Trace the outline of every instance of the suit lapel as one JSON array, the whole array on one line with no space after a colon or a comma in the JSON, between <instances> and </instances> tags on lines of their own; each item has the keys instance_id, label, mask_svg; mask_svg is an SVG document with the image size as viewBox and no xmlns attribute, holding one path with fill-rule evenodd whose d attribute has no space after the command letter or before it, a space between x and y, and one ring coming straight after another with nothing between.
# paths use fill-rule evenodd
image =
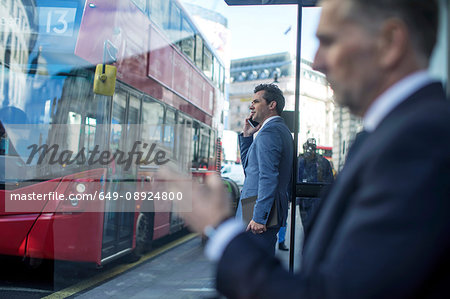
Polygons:
<instances>
[{"instance_id":1,"label":"suit lapel","mask_svg":"<svg viewBox=\"0 0 450 299\"><path fill-rule=\"evenodd\" d=\"M248 157L244 163L243 166L244 170L247 167L249 159L248 159L252 154L255 144L257 137L258 136L256 136L253 141L248 150L247 157ZM281 118L275 118L263 126L263 128L258 131L258 135L259 134L270 126L277 125L278 122L282 120Z\"/></svg>"},{"instance_id":2,"label":"suit lapel","mask_svg":"<svg viewBox=\"0 0 450 299\"><path fill-rule=\"evenodd\" d=\"M305 271L312 270L313 265L316 265L322 259L342 217L345 217L345 211L349 204L349 199L357 184L357 177L360 167L364 164L364 160L370 157L373 147L373 143L370 135L354 154L351 161L345 165L338 177L320 206L320 210L315 216L314 222L311 226L310 234L304 250L304 256L308 256L303 267Z\"/></svg>"},{"instance_id":3,"label":"suit lapel","mask_svg":"<svg viewBox=\"0 0 450 299\"><path fill-rule=\"evenodd\" d=\"M374 132L370 133L357 150L352 154L352 158L348 160L331 188L324 199L311 227L310 235L304 249L304 262L301 267L306 273L313 271L323 258L343 218L353 196L358 187L358 176L362 167L364 167L366 161L372 157L376 153L384 148L384 142L389 142L389 138L397 137L389 134L392 130L404 122L409 117L407 112L416 110L416 103L424 100L428 101L431 99L443 100L445 97L440 83L433 83L421 89L414 94L389 113Z\"/></svg>"}]
</instances>

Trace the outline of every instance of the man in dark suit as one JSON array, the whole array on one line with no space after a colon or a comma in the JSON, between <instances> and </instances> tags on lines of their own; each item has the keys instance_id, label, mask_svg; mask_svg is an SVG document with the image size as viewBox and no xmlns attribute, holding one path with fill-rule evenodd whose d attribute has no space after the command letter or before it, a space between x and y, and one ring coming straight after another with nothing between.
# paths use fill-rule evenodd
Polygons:
<instances>
[{"instance_id":1,"label":"man in dark suit","mask_svg":"<svg viewBox=\"0 0 450 299\"><path fill-rule=\"evenodd\" d=\"M288 128L280 116L286 103L281 90L275 84L261 84L255 87L253 98L250 108L251 112L244 124L243 131L239 136L242 165L244 169L245 178L236 215L238 219L242 219L242 200L256 196L256 204L254 205L253 216L246 228L268 244L273 255L275 253L276 235L280 227L286 222L291 178L292 176L293 144L292 137ZM277 220L272 226L268 227L267 223L271 214L273 208L273 215ZM251 125L250 119L258 124Z\"/></svg>"},{"instance_id":2,"label":"man in dark suit","mask_svg":"<svg viewBox=\"0 0 450 299\"><path fill-rule=\"evenodd\" d=\"M331 184L334 180L334 178L331 165L329 161L317 152L316 142L315 138L308 138L306 142L303 145L303 154L299 155L298 162L297 183L324 183ZM302 224L305 232L309 225L311 216L313 215L315 210L320 203L320 198L300 197L296 199L298 205L299 203Z\"/></svg>"},{"instance_id":3,"label":"man in dark suit","mask_svg":"<svg viewBox=\"0 0 450 299\"><path fill-rule=\"evenodd\" d=\"M425 72L436 40L438 10L437 1L425 0L325 0L317 32L320 44L312 67L326 74L334 93L336 102L349 108L351 112L364 118L365 134L360 134L349 152L346 164L329 190L316 214L304 248L301 271L295 275L290 275L275 258L271 257L251 234L239 233L238 226L230 220L223 221L228 214L215 208L221 202L218 188L211 189L218 194L209 194L209 217L205 218L195 211L186 214L186 221L198 230L208 226L211 237L206 249L207 256L218 261L217 278L217 289L230 298L450 298L450 109L441 84L434 81Z\"/></svg>"}]
</instances>

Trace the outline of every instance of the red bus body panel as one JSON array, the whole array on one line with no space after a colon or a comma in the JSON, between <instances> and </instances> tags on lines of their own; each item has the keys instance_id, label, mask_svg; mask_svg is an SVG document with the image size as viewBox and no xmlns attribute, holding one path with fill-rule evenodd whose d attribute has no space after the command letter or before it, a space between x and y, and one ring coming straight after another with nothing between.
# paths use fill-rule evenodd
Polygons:
<instances>
[{"instance_id":1,"label":"red bus body panel","mask_svg":"<svg viewBox=\"0 0 450 299\"><path fill-rule=\"evenodd\" d=\"M81 182L87 185L87 189L89 193L100 192L105 169L96 169L41 183L35 184L12 191L1 191L2 201L2 208L0 216L0 240L7 240L0 249L0 254L53 259L93 262L100 263L101 243L102 238L104 202L98 200L86 202L80 201L77 206L72 206L70 201L40 201L36 200L26 201L24 208L36 211L42 211L42 213L28 213L21 215L14 215L20 212L5 212L5 203L12 193L25 194L37 193L45 194L53 191L67 196L74 191L73 185ZM96 212L83 212L87 210Z\"/></svg>"},{"instance_id":2,"label":"red bus body panel","mask_svg":"<svg viewBox=\"0 0 450 299\"><path fill-rule=\"evenodd\" d=\"M0 239L3 240L0 249L0 254L5 255L24 256L25 252L25 247L26 243L27 235L34 223L39 214L27 214L25 215L4 215L0 216Z\"/></svg>"},{"instance_id":3,"label":"red bus body panel","mask_svg":"<svg viewBox=\"0 0 450 299\"><path fill-rule=\"evenodd\" d=\"M99 213L87 212L88 213L68 214L63 214L59 213L53 214L42 214L33 227L28 238L27 253L27 257L65 260L89 262L94 262L100 264L101 256L101 246L103 222L103 213Z\"/></svg>"},{"instance_id":4,"label":"red bus body panel","mask_svg":"<svg viewBox=\"0 0 450 299\"><path fill-rule=\"evenodd\" d=\"M56 179L51 181L35 184L14 190L0 190L0 240L3 240L2 245L0 248L0 254L7 255L24 256L27 237L30 230L38 217L40 212L44 207L46 202L42 200L30 200L15 202L11 202L12 195L19 195L28 196L28 194L32 195L32 193L48 193L56 189L61 179ZM21 204L23 209L21 211Z\"/></svg>"}]
</instances>

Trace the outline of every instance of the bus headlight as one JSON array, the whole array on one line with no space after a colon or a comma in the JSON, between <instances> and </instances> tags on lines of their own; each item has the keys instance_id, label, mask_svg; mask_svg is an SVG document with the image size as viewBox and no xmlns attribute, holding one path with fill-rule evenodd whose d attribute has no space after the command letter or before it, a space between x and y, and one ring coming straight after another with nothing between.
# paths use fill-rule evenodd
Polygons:
<instances>
[{"instance_id":1,"label":"bus headlight","mask_svg":"<svg viewBox=\"0 0 450 299\"><path fill-rule=\"evenodd\" d=\"M79 193L84 193L86 189L86 188L85 184L81 183L80 183L76 185L76 191Z\"/></svg>"}]
</instances>

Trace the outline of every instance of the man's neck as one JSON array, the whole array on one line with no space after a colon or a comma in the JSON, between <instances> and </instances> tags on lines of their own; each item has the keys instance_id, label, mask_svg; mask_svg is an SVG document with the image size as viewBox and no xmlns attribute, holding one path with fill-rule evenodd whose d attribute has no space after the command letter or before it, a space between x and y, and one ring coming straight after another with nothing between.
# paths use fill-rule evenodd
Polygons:
<instances>
[{"instance_id":1,"label":"man's neck","mask_svg":"<svg viewBox=\"0 0 450 299\"><path fill-rule=\"evenodd\" d=\"M427 69L428 61L423 59L417 54L412 50L408 50L397 62L397 63L385 66L382 70L382 74L376 88L374 86L373 90L374 90L373 94L367 95L372 99L364 108L354 114L364 117L372 104L384 93L397 83L407 77L419 71Z\"/></svg>"},{"instance_id":2,"label":"man's neck","mask_svg":"<svg viewBox=\"0 0 450 299\"><path fill-rule=\"evenodd\" d=\"M433 81L426 71L420 71L407 76L398 81L390 87L374 100L372 104L364 115L364 128L369 132L374 130L385 116L402 102L419 89Z\"/></svg>"},{"instance_id":3,"label":"man's neck","mask_svg":"<svg viewBox=\"0 0 450 299\"><path fill-rule=\"evenodd\" d=\"M369 108L375 101L377 99L384 93L393 86L397 83L410 75L414 74L414 73L419 71L422 70L416 67L413 67L405 69L396 71L396 72L387 73L384 77L385 81L381 84L377 94L373 97L373 99L370 103L361 114L361 116L365 116Z\"/></svg>"},{"instance_id":4,"label":"man's neck","mask_svg":"<svg viewBox=\"0 0 450 299\"><path fill-rule=\"evenodd\" d=\"M275 116L279 116L279 115L275 113L272 113L270 114L264 118L261 122L262 123L263 123L268 119Z\"/></svg>"}]
</instances>

